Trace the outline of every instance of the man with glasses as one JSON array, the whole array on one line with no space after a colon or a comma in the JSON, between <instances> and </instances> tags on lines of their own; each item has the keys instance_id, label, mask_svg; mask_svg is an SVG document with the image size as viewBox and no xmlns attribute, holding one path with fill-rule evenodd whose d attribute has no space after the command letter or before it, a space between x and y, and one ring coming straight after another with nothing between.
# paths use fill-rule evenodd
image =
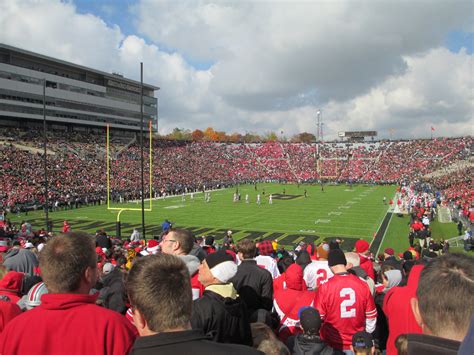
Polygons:
<instances>
[{"instance_id":1,"label":"man with glasses","mask_svg":"<svg viewBox=\"0 0 474 355\"><path fill-rule=\"evenodd\" d=\"M199 259L195 256L190 254L191 251L194 245L194 237L188 230L180 229L172 229L163 236L161 243L161 249L163 253L177 256L185 263L191 276L191 280L193 299L201 298L204 288L198 279L198 270L200 263Z\"/></svg>"}]
</instances>

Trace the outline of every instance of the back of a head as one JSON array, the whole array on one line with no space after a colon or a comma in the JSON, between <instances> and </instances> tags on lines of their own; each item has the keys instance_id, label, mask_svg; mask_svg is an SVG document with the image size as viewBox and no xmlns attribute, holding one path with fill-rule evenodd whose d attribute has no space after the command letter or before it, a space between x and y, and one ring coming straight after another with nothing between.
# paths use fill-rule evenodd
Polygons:
<instances>
[{"instance_id":1,"label":"back of a head","mask_svg":"<svg viewBox=\"0 0 474 355\"><path fill-rule=\"evenodd\" d=\"M194 237L190 231L183 229L173 229L168 233L172 233L172 238L178 242L180 243L180 248L182 252L186 255L190 253L193 247L194 243Z\"/></svg>"},{"instance_id":2,"label":"back of a head","mask_svg":"<svg viewBox=\"0 0 474 355\"><path fill-rule=\"evenodd\" d=\"M276 339L267 339L262 341L259 345L257 349L262 352L266 355L290 355L290 352L286 346L280 341Z\"/></svg>"},{"instance_id":3,"label":"back of a head","mask_svg":"<svg viewBox=\"0 0 474 355\"><path fill-rule=\"evenodd\" d=\"M39 264L42 276L49 293L68 293L76 291L80 286L85 270L89 267L93 269L97 268L97 256L95 252L95 242L93 238L87 234L80 232L69 232L51 238L39 254Z\"/></svg>"},{"instance_id":4,"label":"back of a head","mask_svg":"<svg viewBox=\"0 0 474 355\"><path fill-rule=\"evenodd\" d=\"M319 333L322 322L319 311L313 307L308 306L301 309L298 313L299 318L301 326L305 334L312 335L318 335Z\"/></svg>"},{"instance_id":5,"label":"back of a head","mask_svg":"<svg viewBox=\"0 0 474 355\"><path fill-rule=\"evenodd\" d=\"M432 259L422 270L417 290L417 294L419 310L424 323L434 336L455 338L451 334L462 338L467 332L471 318L474 313L474 302L472 302L472 296L474 293L474 259L468 255L462 254L448 254Z\"/></svg>"},{"instance_id":6,"label":"back of a head","mask_svg":"<svg viewBox=\"0 0 474 355\"><path fill-rule=\"evenodd\" d=\"M295 260L295 264L299 265L304 270L308 264L309 265L312 261L310 255L306 250L303 250L299 252Z\"/></svg>"},{"instance_id":7,"label":"back of a head","mask_svg":"<svg viewBox=\"0 0 474 355\"><path fill-rule=\"evenodd\" d=\"M359 267L360 265L360 257L357 253L353 252L348 252L344 253L348 264L349 262L352 266L353 267Z\"/></svg>"},{"instance_id":8,"label":"back of a head","mask_svg":"<svg viewBox=\"0 0 474 355\"><path fill-rule=\"evenodd\" d=\"M268 324L261 322L254 322L250 324L253 341L254 347L258 347L262 341L267 340L275 340L277 339L275 334Z\"/></svg>"},{"instance_id":9,"label":"back of a head","mask_svg":"<svg viewBox=\"0 0 474 355\"><path fill-rule=\"evenodd\" d=\"M192 296L189 273L187 267L181 259L172 255L160 254L158 255L151 255L140 258L133 264L126 281L126 287L131 304L137 309L146 320L150 329L155 332L161 332L173 329L186 328L190 320L192 308Z\"/></svg>"},{"instance_id":10,"label":"back of a head","mask_svg":"<svg viewBox=\"0 0 474 355\"><path fill-rule=\"evenodd\" d=\"M243 239L237 243L237 249L239 253L242 253L243 258L246 259L251 259L255 257L256 253L256 244L255 242L248 239Z\"/></svg>"},{"instance_id":11,"label":"back of a head","mask_svg":"<svg viewBox=\"0 0 474 355\"><path fill-rule=\"evenodd\" d=\"M352 338L352 347L355 355L368 355L374 353L372 352L374 344L373 339L371 334L364 331L360 331L360 332L355 333Z\"/></svg>"}]
</instances>

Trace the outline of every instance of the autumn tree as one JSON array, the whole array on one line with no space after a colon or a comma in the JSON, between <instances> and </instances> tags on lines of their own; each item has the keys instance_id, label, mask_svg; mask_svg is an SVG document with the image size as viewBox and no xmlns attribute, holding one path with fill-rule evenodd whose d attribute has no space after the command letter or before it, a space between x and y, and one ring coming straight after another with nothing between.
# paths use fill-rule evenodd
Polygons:
<instances>
[{"instance_id":1,"label":"autumn tree","mask_svg":"<svg viewBox=\"0 0 474 355\"><path fill-rule=\"evenodd\" d=\"M198 129L197 129L192 132L191 137L193 141L201 141L203 140L205 136L204 132Z\"/></svg>"},{"instance_id":2,"label":"autumn tree","mask_svg":"<svg viewBox=\"0 0 474 355\"><path fill-rule=\"evenodd\" d=\"M268 131L262 136L262 140L266 142L274 142L278 140L277 134L276 133L272 131Z\"/></svg>"},{"instance_id":3,"label":"autumn tree","mask_svg":"<svg viewBox=\"0 0 474 355\"><path fill-rule=\"evenodd\" d=\"M306 132L302 132L304 133L300 133L293 136L291 140L292 142L305 143L311 143L315 142L316 139L314 134Z\"/></svg>"},{"instance_id":4,"label":"autumn tree","mask_svg":"<svg viewBox=\"0 0 474 355\"><path fill-rule=\"evenodd\" d=\"M174 128L172 132L167 135L166 136L167 139L176 140L190 140L191 138L191 132L188 130L176 127L177 128Z\"/></svg>"},{"instance_id":5,"label":"autumn tree","mask_svg":"<svg viewBox=\"0 0 474 355\"><path fill-rule=\"evenodd\" d=\"M228 137L230 142L237 143L237 142L241 142L243 140L243 136L239 133L233 132L235 133L233 133Z\"/></svg>"}]
</instances>

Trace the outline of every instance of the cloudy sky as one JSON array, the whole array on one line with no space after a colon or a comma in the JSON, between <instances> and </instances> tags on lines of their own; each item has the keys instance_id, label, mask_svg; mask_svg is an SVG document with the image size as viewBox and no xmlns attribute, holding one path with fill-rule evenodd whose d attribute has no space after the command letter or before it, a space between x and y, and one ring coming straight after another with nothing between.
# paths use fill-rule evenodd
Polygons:
<instances>
[{"instance_id":1,"label":"cloudy sky","mask_svg":"<svg viewBox=\"0 0 474 355\"><path fill-rule=\"evenodd\" d=\"M0 0L0 42L109 72L119 72L130 78L139 79L139 62L144 61L145 81L160 87L159 96L160 133L167 133L175 127L190 129L211 127L231 133L283 131L286 137L304 131L315 133L316 112L321 109L325 139L335 138L340 130L377 130L380 137L389 137L391 128L393 138L429 137L433 126L435 136L455 136L473 134L473 84L474 6L471 0L399 0L240 1L76 0L65 1L45 0Z\"/></svg>"}]
</instances>

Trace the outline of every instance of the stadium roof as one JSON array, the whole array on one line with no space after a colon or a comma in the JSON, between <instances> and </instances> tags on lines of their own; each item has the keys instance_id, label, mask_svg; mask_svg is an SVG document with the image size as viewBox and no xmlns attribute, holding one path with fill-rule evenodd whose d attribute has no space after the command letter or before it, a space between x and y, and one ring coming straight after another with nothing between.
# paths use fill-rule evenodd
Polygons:
<instances>
[{"instance_id":1,"label":"stadium roof","mask_svg":"<svg viewBox=\"0 0 474 355\"><path fill-rule=\"evenodd\" d=\"M12 46L6 44L0 43L0 49L4 49L21 53L27 55L39 58L45 60L55 62L64 65L76 68L77 69L93 72L97 74L102 75L108 78L125 81L136 85L140 85L140 82L135 80L129 79L115 74L102 71L76 64L62 60L37 53L26 50ZM144 86L150 89L156 90L160 90L160 87L149 84L143 83Z\"/></svg>"}]
</instances>

